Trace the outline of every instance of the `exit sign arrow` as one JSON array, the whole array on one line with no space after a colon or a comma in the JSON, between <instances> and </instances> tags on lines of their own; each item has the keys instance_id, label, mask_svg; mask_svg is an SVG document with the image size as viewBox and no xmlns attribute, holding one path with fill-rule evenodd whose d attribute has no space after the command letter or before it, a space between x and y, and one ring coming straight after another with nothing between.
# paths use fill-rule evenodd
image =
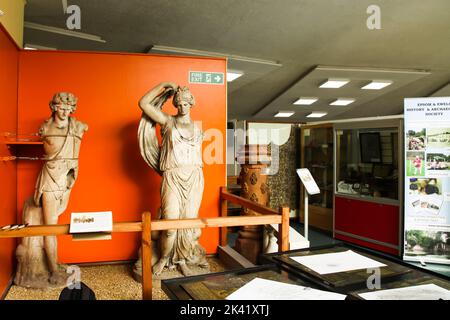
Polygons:
<instances>
[{"instance_id":1,"label":"exit sign arrow","mask_svg":"<svg viewBox=\"0 0 450 320\"><path fill-rule=\"evenodd\" d=\"M189 83L202 84L224 85L224 73L216 72L193 71L190 71L189 74Z\"/></svg>"}]
</instances>

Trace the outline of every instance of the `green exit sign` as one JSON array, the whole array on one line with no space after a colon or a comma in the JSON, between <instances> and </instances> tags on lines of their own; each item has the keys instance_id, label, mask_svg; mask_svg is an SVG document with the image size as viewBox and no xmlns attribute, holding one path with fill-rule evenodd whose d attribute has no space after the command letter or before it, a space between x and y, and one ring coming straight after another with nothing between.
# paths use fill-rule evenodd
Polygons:
<instances>
[{"instance_id":1,"label":"green exit sign","mask_svg":"<svg viewBox=\"0 0 450 320\"><path fill-rule=\"evenodd\" d=\"M214 72L193 71L189 71L189 83L206 84L224 85L224 73Z\"/></svg>"}]
</instances>

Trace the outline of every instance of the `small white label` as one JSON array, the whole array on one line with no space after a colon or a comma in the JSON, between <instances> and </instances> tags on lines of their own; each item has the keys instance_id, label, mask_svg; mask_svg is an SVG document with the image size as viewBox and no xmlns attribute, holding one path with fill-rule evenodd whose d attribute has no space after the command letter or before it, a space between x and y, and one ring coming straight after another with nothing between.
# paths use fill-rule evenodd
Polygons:
<instances>
[{"instance_id":1,"label":"small white label","mask_svg":"<svg viewBox=\"0 0 450 320\"><path fill-rule=\"evenodd\" d=\"M106 212L97 212L75 213L71 213L70 233L82 233L105 232L112 232L112 211Z\"/></svg>"},{"instance_id":2,"label":"small white label","mask_svg":"<svg viewBox=\"0 0 450 320\"><path fill-rule=\"evenodd\" d=\"M309 137L310 135L310 129L304 129L304 135L305 137Z\"/></svg>"}]
</instances>

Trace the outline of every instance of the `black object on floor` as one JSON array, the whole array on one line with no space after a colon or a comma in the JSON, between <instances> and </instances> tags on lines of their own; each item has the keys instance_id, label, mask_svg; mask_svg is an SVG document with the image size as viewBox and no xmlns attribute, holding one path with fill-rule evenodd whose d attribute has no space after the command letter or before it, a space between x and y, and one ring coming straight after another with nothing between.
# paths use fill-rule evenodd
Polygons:
<instances>
[{"instance_id":1,"label":"black object on floor","mask_svg":"<svg viewBox=\"0 0 450 320\"><path fill-rule=\"evenodd\" d=\"M61 293L59 297L59 300L96 300L96 298L95 294L92 289L91 289L86 285L82 282L79 283L79 287L78 289L76 285L72 290L68 287L64 288Z\"/></svg>"}]
</instances>

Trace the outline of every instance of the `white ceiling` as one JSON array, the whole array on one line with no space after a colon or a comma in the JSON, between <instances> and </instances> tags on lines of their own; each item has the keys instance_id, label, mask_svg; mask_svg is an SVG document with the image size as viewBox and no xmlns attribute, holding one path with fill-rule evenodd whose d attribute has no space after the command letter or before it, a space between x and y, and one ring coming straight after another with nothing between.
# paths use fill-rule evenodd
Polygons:
<instances>
[{"instance_id":1,"label":"white ceiling","mask_svg":"<svg viewBox=\"0 0 450 320\"><path fill-rule=\"evenodd\" d=\"M429 96L438 97L450 97L450 83L449 83L444 86L436 91L431 95Z\"/></svg>"},{"instance_id":2,"label":"white ceiling","mask_svg":"<svg viewBox=\"0 0 450 320\"><path fill-rule=\"evenodd\" d=\"M239 0L198 0L194 1L174 0L113 0L103 1L81 0L69 0L68 4L77 4L81 9L81 32L99 36L104 39L104 43L25 28L25 42L65 50L120 51L146 53L152 45L160 45L185 48L277 61L282 66L272 67L230 61L230 68L245 71L245 75L230 84L228 94L229 118L274 121L272 112L281 106L276 101L286 105L291 99L304 94L313 95L312 87L308 87L319 74L309 73L317 66L331 66L361 68L427 70L429 74L422 77L397 78L398 82L373 96L360 97L354 105L345 109L335 110L329 117L335 119L402 114L404 97L429 96L450 82L450 0L278 0L243 1ZM66 18L62 9L62 0L27 0L25 21L66 29ZM367 7L377 4L381 11L381 30L371 30L367 28ZM305 121L305 112L298 111L289 121ZM361 73L357 79L363 80L368 76ZM358 94L354 91L345 94Z\"/></svg>"},{"instance_id":3,"label":"white ceiling","mask_svg":"<svg viewBox=\"0 0 450 320\"><path fill-rule=\"evenodd\" d=\"M383 95L396 90L431 74L429 72L417 70L401 70L356 68L340 67L318 66L313 69L279 96L254 114L254 120L270 118L279 111L292 111L296 113L283 121L292 121L292 119L306 119L306 116L312 112L324 112L328 114L319 120L321 121L335 119L342 113L350 113L352 109L363 108L367 103L376 99ZM380 90L362 90L361 88L372 80L392 80L392 84ZM340 88L320 88L319 86L327 80L333 78L350 80L349 83ZM316 97L320 99L309 106L296 105L292 104L301 96L306 97ZM330 106L330 103L339 98L352 98L356 101L347 106ZM377 110L373 111L372 116L378 116Z\"/></svg>"}]
</instances>

